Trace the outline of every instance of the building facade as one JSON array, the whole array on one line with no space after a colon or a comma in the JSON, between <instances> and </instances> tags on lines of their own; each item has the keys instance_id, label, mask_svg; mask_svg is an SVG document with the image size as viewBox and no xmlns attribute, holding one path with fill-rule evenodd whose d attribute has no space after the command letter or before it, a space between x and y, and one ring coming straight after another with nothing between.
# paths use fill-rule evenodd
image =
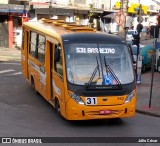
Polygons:
<instances>
[{"instance_id":1,"label":"building facade","mask_svg":"<svg viewBox=\"0 0 160 146\"><path fill-rule=\"evenodd\" d=\"M16 38L16 29L20 27L21 27L22 23L25 19L26 16L29 9L27 8L29 8L27 4L29 2L22 0L23 1L17 0L0 0L0 47L7 47L12 48L15 42Z\"/></svg>"},{"instance_id":2,"label":"building facade","mask_svg":"<svg viewBox=\"0 0 160 146\"><path fill-rule=\"evenodd\" d=\"M117 32L119 31L119 27L116 23L114 19L115 15L115 13L119 11L121 7L121 0L31 0L31 9L32 7L34 13L32 16L36 17L39 19L45 17L49 18L53 17L54 18L65 18L67 22L68 21L75 21L79 23L79 24L88 25L90 22L89 17L92 12L93 18L91 21L94 25L94 27L105 32L108 32L109 30L113 32ZM137 21L137 12L135 9L139 7L139 4L142 4L142 6L144 13L145 21L143 22L144 26L147 26L149 20L156 21L155 16L151 17L146 15L149 14L153 15L159 11L159 5L157 4L157 0L128 0L128 14L129 14L126 18L126 26L130 28L134 26L134 28L135 28L138 22ZM100 27L101 29L98 28Z\"/></svg>"},{"instance_id":3,"label":"building facade","mask_svg":"<svg viewBox=\"0 0 160 146\"><path fill-rule=\"evenodd\" d=\"M0 47L13 47L15 40L15 31L17 32L21 25L27 15L29 9L29 15L30 19L39 19L44 17L49 18L56 18L65 19L69 22L75 21L79 24L86 25L93 24L93 27L104 32L112 31L113 32L119 32L119 27L114 20L116 12L120 11L121 5L121 0L28 0L0 0L0 34L7 34L5 35L0 35ZM137 25L137 12L135 8L138 8L141 3L144 11L145 22L143 22L144 26L152 25L157 23L156 20L156 14L159 13L160 5L160 0L128 0L128 14L129 14L126 18L126 24L129 28ZM21 32L20 30L17 34Z\"/></svg>"}]
</instances>

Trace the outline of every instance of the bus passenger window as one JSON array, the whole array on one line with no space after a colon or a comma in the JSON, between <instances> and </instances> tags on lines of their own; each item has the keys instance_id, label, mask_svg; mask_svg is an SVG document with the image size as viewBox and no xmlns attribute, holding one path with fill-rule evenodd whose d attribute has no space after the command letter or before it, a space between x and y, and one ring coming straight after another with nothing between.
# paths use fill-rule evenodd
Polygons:
<instances>
[{"instance_id":1,"label":"bus passenger window","mask_svg":"<svg viewBox=\"0 0 160 146\"><path fill-rule=\"evenodd\" d=\"M30 37L31 35L30 40L30 50L29 51L32 56L36 58L37 58L37 46L36 48L37 40L37 34L35 32L31 32Z\"/></svg>"},{"instance_id":2,"label":"bus passenger window","mask_svg":"<svg viewBox=\"0 0 160 146\"><path fill-rule=\"evenodd\" d=\"M46 61L45 60L45 37L41 35L38 35L38 60L42 62Z\"/></svg>"},{"instance_id":3,"label":"bus passenger window","mask_svg":"<svg viewBox=\"0 0 160 146\"><path fill-rule=\"evenodd\" d=\"M62 57L62 50L60 46L59 45L55 45L54 59L54 68L56 72L62 76L63 76L63 70Z\"/></svg>"}]
</instances>

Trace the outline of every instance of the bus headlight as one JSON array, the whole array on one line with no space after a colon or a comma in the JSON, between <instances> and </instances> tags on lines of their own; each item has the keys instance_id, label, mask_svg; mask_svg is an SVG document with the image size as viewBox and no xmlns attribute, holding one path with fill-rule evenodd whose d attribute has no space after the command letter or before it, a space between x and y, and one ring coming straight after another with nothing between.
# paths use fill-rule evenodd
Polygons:
<instances>
[{"instance_id":1,"label":"bus headlight","mask_svg":"<svg viewBox=\"0 0 160 146\"><path fill-rule=\"evenodd\" d=\"M126 103L130 102L135 95L135 92L133 91L127 95L125 102Z\"/></svg>"},{"instance_id":2,"label":"bus headlight","mask_svg":"<svg viewBox=\"0 0 160 146\"><path fill-rule=\"evenodd\" d=\"M80 96L73 93L69 93L69 96L73 99L79 104L84 105L84 101L82 100Z\"/></svg>"}]
</instances>

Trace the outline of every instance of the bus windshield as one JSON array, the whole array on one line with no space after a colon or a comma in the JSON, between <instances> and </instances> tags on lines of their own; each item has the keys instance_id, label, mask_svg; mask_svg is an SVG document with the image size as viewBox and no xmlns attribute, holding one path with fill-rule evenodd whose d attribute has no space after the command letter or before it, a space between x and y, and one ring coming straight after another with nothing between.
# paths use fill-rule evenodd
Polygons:
<instances>
[{"instance_id":1,"label":"bus windshield","mask_svg":"<svg viewBox=\"0 0 160 146\"><path fill-rule=\"evenodd\" d=\"M78 85L115 85L119 83L122 84L127 84L133 82L134 80L133 68L132 63L130 56L129 51L126 45L120 44L112 44L82 43L71 43L69 44L65 44L65 56L67 75L67 79L70 83Z\"/></svg>"}]
</instances>

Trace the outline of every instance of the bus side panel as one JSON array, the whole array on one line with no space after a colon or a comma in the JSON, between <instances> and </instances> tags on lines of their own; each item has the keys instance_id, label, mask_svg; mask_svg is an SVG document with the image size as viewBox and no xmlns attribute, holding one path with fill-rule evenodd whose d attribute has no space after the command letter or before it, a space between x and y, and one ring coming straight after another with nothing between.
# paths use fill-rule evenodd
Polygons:
<instances>
[{"instance_id":1,"label":"bus side panel","mask_svg":"<svg viewBox=\"0 0 160 146\"><path fill-rule=\"evenodd\" d=\"M46 41L46 46L45 61L45 65L44 69L45 67L46 79L45 80L46 84L44 88L45 88L44 97L45 95L46 100L51 100L51 66L52 62L51 58L51 54L50 54L52 47L53 44L48 41Z\"/></svg>"},{"instance_id":2,"label":"bus side panel","mask_svg":"<svg viewBox=\"0 0 160 146\"><path fill-rule=\"evenodd\" d=\"M23 39L21 53L21 57L22 69L22 73L26 79L29 79L28 72L28 47L29 41L28 43L29 37L29 32L25 29L23 29Z\"/></svg>"},{"instance_id":3,"label":"bus side panel","mask_svg":"<svg viewBox=\"0 0 160 146\"><path fill-rule=\"evenodd\" d=\"M40 83L40 73L39 69L40 63L36 60L38 59L33 58L30 54L28 57L28 67L29 75L30 83L35 85L36 90L40 93L42 94L41 89L42 87Z\"/></svg>"},{"instance_id":4,"label":"bus side panel","mask_svg":"<svg viewBox=\"0 0 160 146\"><path fill-rule=\"evenodd\" d=\"M64 83L63 79L61 79L57 73L54 72L56 71L52 71L52 78L53 76L52 81L52 86L54 97L54 101L56 97L57 99L58 97L58 99L60 106L60 112L63 117L65 117L66 113L66 107L65 109L66 104L65 100Z\"/></svg>"},{"instance_id":5,"label":"bus side panel","mask_svg":"<svg viewBox=\"0 0 160 146\"><path fill-rule=\"evenodd\" d=\"M57 62L56 62L54 57L57 55L55 55L56 53L56 44L59 44L59 42L57 42L54 44L53 51L53 57L52 74L52 84L53 98L52 98L54 101L54 103L57 97L60 107L60 112L63 117L66 117L66 107L65 92L64 75L65 77L64 72L64 64L63 60L64 61L62 49L61 48L60 55L61 53L60 58L61 59Z\"/></svg>"}]
</instances>

